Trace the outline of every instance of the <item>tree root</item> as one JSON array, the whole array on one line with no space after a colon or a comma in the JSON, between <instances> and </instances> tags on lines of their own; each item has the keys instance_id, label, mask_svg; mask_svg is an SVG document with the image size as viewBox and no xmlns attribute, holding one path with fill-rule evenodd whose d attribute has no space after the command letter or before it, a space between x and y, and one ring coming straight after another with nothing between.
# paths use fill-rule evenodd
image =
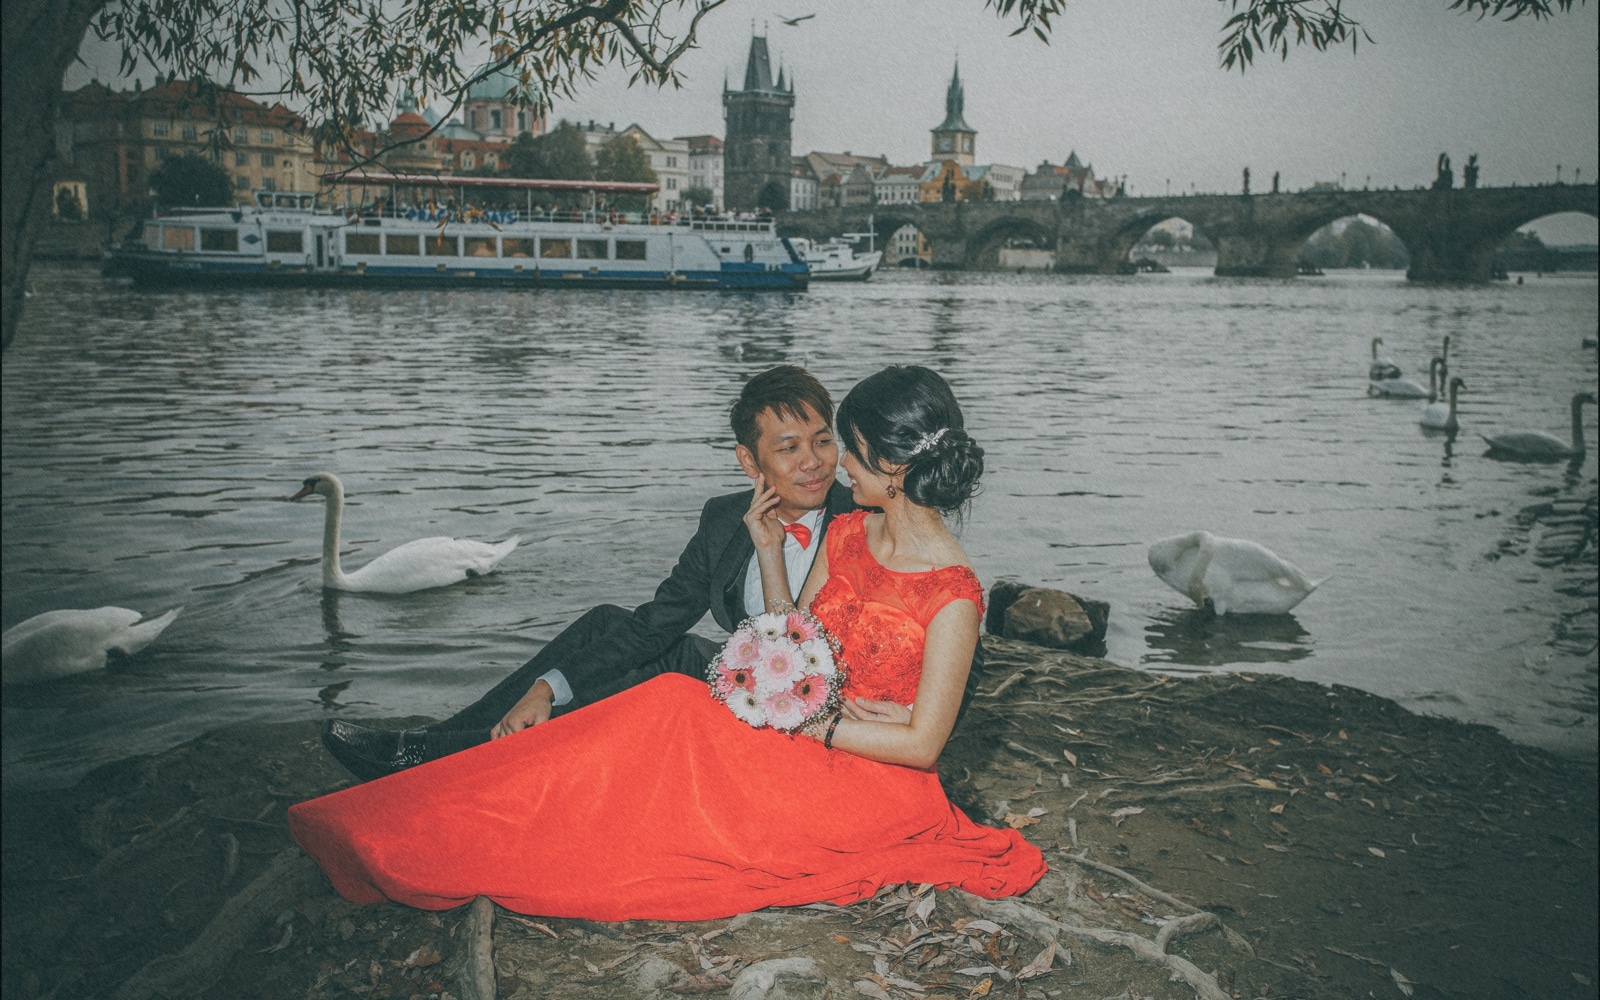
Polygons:
<instances>
[{"instance_id":1,"label":"tree root","mask_svg":"<svg viewBox=\"0 0 1600 1000\"><path fill-rule=\"evenodd\" d=\"M455 973L457 988L461 1000L495 1000L497 993L497 975L493 959L493 931L496 914L495 904L487 897L479 896L472 903L458 933L459 951L454 963L457 967Z\"/></svg>"},{"instance_id":2,"label":"tree root","mask_svg":"<svg viewBox=\"0 0 1600 1000\"><path fill-rule=\"evenodd\" d=\"M1181 956L1168 954L1152 940L1140 935L1104 927L1088 927L1057 921L1035 907L1015 899L987 900L960 890L954 890L971 911L985 918L1016 927L1035 939L1047 944L1056 940L1063 933L1096 943L1126 947L1141 959L1163 966L1190 985L1202 1000L1231 1000L1230 995L1220 987L1215 978ZM1175 927L1162 944L1187 930L1198 929L1198 922L1191 924L1192 916L1168 923Z\"/></svg>"},{"instance_id":3,"label":"tree root","mask_svg":"<svg viewBox=\"0 0 1600 1000\"><path fill-rule=\"evenodd\" d=\"M194 818L189 807L184 806L160 824L127 843L115 848L103 856L82 878L93 884L108 872L134 858L144 854L193 822Z\"/></svg>"},{"instance_id":4,"label":"tree root","mask_svg":"<svg viewBox=\"0 0 1600 1000\"><path fill-rule=\"evenodd\" d=\"M1243 936L1234 931L1218 918L1211 914L1151 886L1124 870L1062 851L1061 856L1077 864L1121 878L1148 896L1167 903L1189 916L1211 916L1231 946L1255 958L1253 948ZM1166 927L1179 922L1174 921L1163 927L1155 940L1165 951L1165 943L1170 937ZM1186 927L1181 933L1204 929L1211 925L1198 923L1192 927Z\"/></svg>"},{"instance_id":5,"label":"tree root","mask_svg":"<svg viewBox=\"0 0 1600 1000\"><path fill-rule=\"evenodd\" d=\"M166 997L196 996L212 985L228 965L232 957L261 926L271 923L281 912L307 896L320 893L327 887L316 864L294 847L279 852L265 871L226 903L195 940L177 954L157 957L129 978L114 994L114 1000L146 1000L155 995Z\"/></svg>"}]
</instances>

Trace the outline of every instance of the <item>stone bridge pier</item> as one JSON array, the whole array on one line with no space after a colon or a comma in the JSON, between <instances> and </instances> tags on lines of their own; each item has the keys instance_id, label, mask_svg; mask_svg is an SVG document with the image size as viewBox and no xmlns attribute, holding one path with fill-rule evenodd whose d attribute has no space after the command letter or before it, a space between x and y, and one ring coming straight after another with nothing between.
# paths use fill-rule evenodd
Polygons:
<instances>
[{"instance_id":1,"label":"stone bridge pier","mask_svg":"<svg viewBox=\"0 0 1600 1000\"><path fill-rule=\"evenodd\" d=\"M779 219L780 233L822 240L846 232L865 232L870 216L881 247L901 226L913 225L928 239L934 267L949 269L998 269L1000 248L1015 240L1054 251L1055 270L1072 273L1114 273L1126 264L1131 249L1151 226L1173 217L1184 219L1217 247L1217 276L1294 277L1299 249L1311 234L1335 220L1361 214L1388 224L1407 247L1413 260L1407 277L1424 282L1489 282L1493 249L1519 227L1544 215L1572 211L1600 215L1596 184L1509 188L1324 191L1254 195L1221 195L1016 202L970 202L856 206L791 213Z\"/></svg>"}]
</instances>

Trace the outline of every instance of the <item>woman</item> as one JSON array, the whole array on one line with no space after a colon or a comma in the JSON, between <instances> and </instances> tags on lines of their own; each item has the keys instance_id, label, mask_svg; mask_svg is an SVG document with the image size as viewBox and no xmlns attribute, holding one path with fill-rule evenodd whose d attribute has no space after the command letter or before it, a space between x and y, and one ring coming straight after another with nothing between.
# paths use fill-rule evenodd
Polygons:
<instances>
[{"instance_id":1,"label":"woman","mask_svg":"<svg viewBox=\"0 0 1600 1000\"><path fill-rule=\"evenodd\" d=\"M748 727L693 679L672 673L512 736L291 808L290 831L346 898L360 903L389 899L428 909L450 909L483 894L509 909L530 914L598 919L710 919L775 905L854 902L888 883L911 881L958 887L991 898L1025 892L1046 870L1040 853L1016 832L978 826L948 802L932 768L954 724L981 617L982 589L941 515L960 512L983 473L982 451L965 432L960 409L944 380L927 368L895 366L853 388L837 412L856 503L883 509L835 519L800 599L840 641L848 673L846 710L797 736ZM781 552L783 531L772 511L777 497L758 480L747 522L757 549L769 610L792 607Z\"/></svg>"}]
</instances>

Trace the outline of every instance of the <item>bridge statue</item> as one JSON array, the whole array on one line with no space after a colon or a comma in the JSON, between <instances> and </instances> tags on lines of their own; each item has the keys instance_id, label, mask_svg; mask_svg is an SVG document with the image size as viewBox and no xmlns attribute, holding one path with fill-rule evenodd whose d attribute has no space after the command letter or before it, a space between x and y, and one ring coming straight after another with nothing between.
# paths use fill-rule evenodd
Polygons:
<instances>
[{"instance_id":1,"label":"bridge statue","mask_svg":"<svg viewBox=\"0 0 1600 1000\"><path fill-rule=\"evenodd\" d=\"M1477 186L1477 182L1479 174L1478 155L1474 153L1470 155L1463 172L1464 178L1464 187L1468 189L1475 189Z\"/></svg>"},{"instance_id":2,"label":"bridge statue","mask_svg":"<svg viewBox=\"0 0 1600 1000\"><path fill-rule=\"evenodd\" d=\"M1280 171L1275 171L1272 178L1272 193L1277 194L1280 190Z\"/></svg>"},{"instance_id":3,"label":"bridge statue","mask_svg":"<svg viewBox=\"0 0 1600 1000\"><path fill-rule=\"evenodd\" d=\"M1437 162L1437 176L1433 186L1434 190L1447 190L1453 187L1453 173L1450 159L1447 153L1441 152Z\"/></svg>"},{"instance_id":4,"label":"bridge statue","mask_svg":"<svg viewBox=\"0 0 1600 1000\"><path fill-rule=\"evenodd\" d=\"M1246 166L1243 170L1243 194L1247 197L1250 193L1250 169Z\"/></svg>"}]
</instances>

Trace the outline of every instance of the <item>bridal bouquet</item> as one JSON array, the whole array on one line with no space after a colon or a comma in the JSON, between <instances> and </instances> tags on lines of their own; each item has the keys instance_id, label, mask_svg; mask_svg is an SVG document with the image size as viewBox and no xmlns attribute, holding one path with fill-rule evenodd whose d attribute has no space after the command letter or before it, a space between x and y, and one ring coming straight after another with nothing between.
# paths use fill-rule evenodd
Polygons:
<instances>
[{"instance_id":1,"label":"bridal bouquet","mask_svg":"<svg viewBox=\"0 0 1600 1000\"><path fill-rule=\"evenodd\" d=\"M726 705L735 716L755 728L766 726L789 734L837 710L845 676L838 656L838 642L809 611L797 610L786 614L766 613L743 620L706 672L712 696Z\"/></svg>"}]
</instances>

